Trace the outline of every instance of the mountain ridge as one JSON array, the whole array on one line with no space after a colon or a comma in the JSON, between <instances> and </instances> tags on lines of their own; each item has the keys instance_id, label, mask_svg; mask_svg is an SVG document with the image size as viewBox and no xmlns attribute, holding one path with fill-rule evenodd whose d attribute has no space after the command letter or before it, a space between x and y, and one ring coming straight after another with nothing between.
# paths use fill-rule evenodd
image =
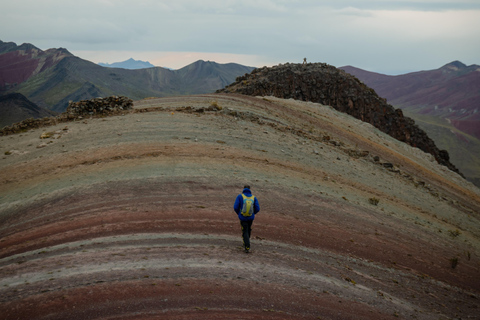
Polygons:
<instances>
[{"instance_id":1,"label":"mountain ridge","mask_svg":"<svg viewBox=\"0 0 480 320\"><path fill-rule=\"evenodd\" d=\"M64 48L54 49L43 51L31 44L23 44L17 47L13 42L5 43L0 40L0 94L14 91L17 86L31 78L54 66L61 60L66 57L73 55Z\"/></svg>"},{"instance_id":2,"label":"mountain ridge","mask_svg":"<svg viewBox=\"0 0 480 320\"><path fill-rule=\"evenodd\" d=\"M106 68L73 55L67 50L62 48L43 51L31 45L25 44L18 47L8 43L0 42L0 51L9 51L0 55L0 93L19 92L39 106L57 112L65 111L69 100L75 101L93 98L100 96L124 95L136 100L148 97L158 97L189 94L209 93L221 88L233 81L238 76L249 72L255 68L232 63L228 64L206 63L201 60L195 62L178 70L171 70L159 67L131 70L119 68Z\"/></svg>"},{"instance_id":3,"label":"mountain ridge","mask_svg":"<svg viewBox=\"0 0 480 320\"><path fill-rule=\"evenodd\" d=\"M256 69L249 74L237 78L235 82L223 89L216 91L220 93L237 93L256 96L273 96L284 99L292 99L315 102L331 106L356 118L373 125L382 131L399 140L433 155L437 162L462 175L456 167L450 162L448 152L444 150L439 150L432 139L409 118L404 116L402 110L393 108L372 89L347 72L324 63L293 64L289 63L269 68L265 67Z\"/></svg>"},{"instance_id":4,"label":"mountain ridge","mask_svg":"<svg viewBox=\"0 0 480 320\"><path fill-rule=\"evenodd\" d=\"M396 108L400 108L417 122L436 142L441 148L449 151L452 161L465 175L470 180L480 187L480 90L480 66L474 64L469 66L459 61L453 61L437 69L415 72L402 75L390 76L372 72L349 66L339 68L356 77L374 90Z\"/></svg>"},{"instance_id":5,"label":"mountain ridge","mask_svg":"<svg viewBox=\"0 0 480 320\"><path fill-rule=\"evenodd\" d=\"M349 66L339 68L357 77L371 87L381 96L386 98L391 104L401 108L407 108L418 107L422 108L422 113L428 113L445 116L454 120L480 119L478 103L480 99L480 93L476 89L480 87L480 66L475 64L467 66L459 61L454 61L437 69L431 70L414 72L395 76L390 76L364 70ZM480 137L480 131L476 133L470 133Z\"/></svg>"},{"instance_id":6,"label":"mountain ridge","mask_svg":"<svg viewBox=\"0 0 480 320\"><path fill-rule=\"evenodd\" d=\"M154 65L147 61L135 60L132 58L130 58L126 60L121 62L107 63L99 63L97 64L103 67L115 68L134 69L140 69L156 67Z\"/></svg>"}]
</instances>

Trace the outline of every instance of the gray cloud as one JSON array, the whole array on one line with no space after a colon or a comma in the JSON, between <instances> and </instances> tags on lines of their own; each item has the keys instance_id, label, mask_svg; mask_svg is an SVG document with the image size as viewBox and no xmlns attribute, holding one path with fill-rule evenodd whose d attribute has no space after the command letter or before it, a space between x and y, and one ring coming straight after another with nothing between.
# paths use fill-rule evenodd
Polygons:
<instances>
[{"instance_id":1,"label":"gray cloud","mask_svg":"<svg viewBox=\"0 0 480 320\"><path fill-rule=\"evenodd\" d=\"M338 66L349 64L375 71L390 73L438 67L453 60L461 60L467 64L478 63L480 48L480 4L476 0L442 1L337 0L333 1L255 0L208 0L200 1L186 0L166 1L144 0L133 2L122 0L86 0L82 1L58 0L43 1L18 0L0 4L0 10L6 13L0 23L2 41L29 42L43 49L54 47L65 47L72 51L95 51L102 52L116 50L145 52L149 51L204 52L260 56L272 64L301 60L306 57L311 61L325 62Z\"/></svg>"}]
</instances>

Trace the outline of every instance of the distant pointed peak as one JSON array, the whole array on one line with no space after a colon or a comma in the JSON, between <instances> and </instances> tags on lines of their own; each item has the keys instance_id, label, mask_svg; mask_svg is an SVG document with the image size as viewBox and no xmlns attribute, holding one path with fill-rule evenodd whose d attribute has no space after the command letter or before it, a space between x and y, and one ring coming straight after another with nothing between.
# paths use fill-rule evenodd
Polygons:
<instances>
[{"instance_id":1,"label":"distant pointed peak","mask_svg":"<svg viewBox=\"0 0 480 320\"><path fill-rule=\"evenodd\" d=\"M454 71L460 70L466 68L467 68L467 66L461 62L457 60L452 62L451 62L443 66L441 69L446 69Z\"/></svg>"},{"instance_id":2,"label":"distant pointed peak","mask_svg":"<svg viewBox=\"0 0 480 320\"><path fill-rule=\"evenodd\" d=\"M147 61L136 60L132 58L128 58L130 59L121 62L107 63L98 63L100 66L105 67L115 68L132 69L140 69L156 67L154 65Z\"/></svg>"},{"instance_id":3,"label":"distant pointed peak","mask_svg":"<svg viewBox=\"0 0 480 320\"><path fill-rule=\"evenodd\" d=\"M28 51L34 49L32 50L36 50L41 51L41 50L32 44L28 43L24 43L17 47L17 50L23 50Z\"/></svg>"}]
</instances>

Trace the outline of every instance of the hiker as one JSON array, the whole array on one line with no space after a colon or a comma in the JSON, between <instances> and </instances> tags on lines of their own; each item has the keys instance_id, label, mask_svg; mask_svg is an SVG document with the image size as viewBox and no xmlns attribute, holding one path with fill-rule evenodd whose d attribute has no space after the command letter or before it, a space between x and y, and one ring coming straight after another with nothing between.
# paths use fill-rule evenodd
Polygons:
<instances>
[{"instance_id":1,"label":"hiker","mask_svg":"<svg viewBox=\"0 0 480 320\"><path fill-rule=\"evenodd\" d=\"M257 198L251 194L250 186L245 185L242 193L237 196L234 205L234 210L237 214L242 228L242 235L245 253L249 253L250 249L250 245L251 227L256 213L260 212L260 207Z\"/></svg>"}]
</instances>

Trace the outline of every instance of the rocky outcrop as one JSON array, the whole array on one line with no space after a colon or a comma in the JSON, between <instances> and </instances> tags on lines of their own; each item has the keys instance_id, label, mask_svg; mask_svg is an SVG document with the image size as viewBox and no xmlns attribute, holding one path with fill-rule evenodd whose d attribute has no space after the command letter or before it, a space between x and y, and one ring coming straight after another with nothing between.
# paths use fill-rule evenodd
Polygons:
<instances>
[{"instance_id":1,"label":"rocky outcrop","mask_svg":"<svg viewBox=\"0 0 480 320\"><path fill-rule=\"evenodd\" d=\"M113 96L105 98L99 98L88 100L84 100L77 102L70 102L66 110L66 114L75 116L82 115L109 114L131 109L133 106L133 100L126 97L120 96Z\"/></svg>"},{"instance_id":2,"label":"rocky outcrop","mask_svg":"<svg viewBox=\"0 0 480 320\"><path fill-rule=\"evenodd\" d=\"M269 68L265 67L256 69L249 74L237 78L236 82L217 92L232 93L237 93L256 96L273 96L286 99L292 98L298 100L315 102L331 106L356 118L371 124L380 130L399 140L433 155L438 163L446 166L451 170L460 174L458 170L449 160L448 152L437 148L433 140L429 138L425 132L417 126L412 119L404 116L402 110L396 109L390 105L373 90L353 76L335 67L322 63L294 64L287 63Z\"/></svg>"},{"instance_id":3,"label":"rocky outcrop","mask_svg":"<svg viewBox=\"0 0 480 320\"><path fill-rule=\"evenodd\" d=\"M3 136L24 131L31 129L49 126L82 118L86 116L104 116L113 115L133 108L133 100L122 96L111 96L111 97L91 99L92 100L84 100L77 102L70 102L65 112L55 117L47 117L39 119L30 118L3 128L0 132L0 136Z\"/></svg>"}]
</instances>

